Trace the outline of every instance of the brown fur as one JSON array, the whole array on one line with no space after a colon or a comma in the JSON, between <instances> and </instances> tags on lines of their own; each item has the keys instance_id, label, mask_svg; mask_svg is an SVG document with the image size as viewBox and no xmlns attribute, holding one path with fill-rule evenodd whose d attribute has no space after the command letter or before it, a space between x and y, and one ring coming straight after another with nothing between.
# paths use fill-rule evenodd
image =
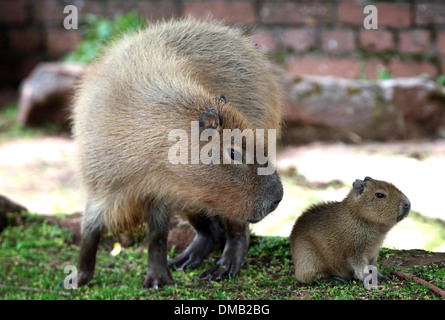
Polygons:
<instances>
[{"instance_id":1,"label":"brown fur","mask_svg":"<svg viewBox=\"0 0 445 320\"><path fill-rule=\"evenodd\" d=\"M77 160L80 179L87 193L88 201L83 220L81 249L79 256L79 286L88 282L93 277L96 252L101 230L106 227L114 231L133 229L146 220L149 231L149 269L145 287L157 287L174 283L167 265L167 238L170 213L174 211L184 211L197 232L195 239L182 254L170 262L171 266L184 267L199 264L225 234L227 239L222 256L216 267L204 274L210 279L217 280L224 276L233 277L238 273L249 244L249 229L246 221L256 222L275 209L284 194L278 174L258 175L259 163L234 165L220 164L171 164L168 158L169 149L177 143L167 139L173 129L186 130L190 144L192 121L199 122L200 129L213 128L221 132L225 129L276 129L279 136L281 114L280 110L281 94L277 80L269 69L264 58L241 31L213 21L198 21L186 19L156 23L115 43L88 70L77 93L74 112L74 136L78 150ZM232 148L241 153L248 150L234 141ZM221 151L221 158L230 154L230 149ZM222 223L216 215L224 218ZM208 142L199 142L201 147ZM223 145L223 134L219 143Z\"/></svg>"},{"instance_id":2,"label":"brown fur","mask_svg":"<svg viewBox=\"0 0 445 320\"><path fill-rule=\"evenodd\" d=\"M333 277L349 280L353 278L364 280L363 270L366 265L376 265L379 251L386 234L396 223L408 215L410 203L406 196L390 183L376 180L367 177L364 181L358 180L353 184L353 188L343 201L324 203L313 206L297 219L290 236L291 251L295 268L295 275L298 280L305 283L314 280ZM387 198L377 198L376 193L384 194Z\"/></svg>"},{"instance_id":3,"label":"brown fur","mask_svg":"<svg viewBox=\"0 0 445 320\"><path fill-rule=\"evenodd\" d=\"M267 68L264 58L239 30L227 27L215 22L197 22L193 20L183 20L156 24L134 35L127 36L112 46L91 68L84 78L77 95L74 113L74 136L77 144L80 176L90 201L104 217L104 223L113 229L130 229L142 221L144 208L151 203L165 203L178 208L199 208L239 219L246 220L253 210L254 204L267 190L259 177L249 167L242 171L231 166L172 165L168 163L167 152L172 143L166 139L171 129L184 129L190 133L190 121L197 121L204 110L213 107L218 109L223 119L223 128L259 128L280 130L280 102L281 94L275 78ZM227 98L228 104L214 98L221 94Z\"/></svg>"}]
</instances>

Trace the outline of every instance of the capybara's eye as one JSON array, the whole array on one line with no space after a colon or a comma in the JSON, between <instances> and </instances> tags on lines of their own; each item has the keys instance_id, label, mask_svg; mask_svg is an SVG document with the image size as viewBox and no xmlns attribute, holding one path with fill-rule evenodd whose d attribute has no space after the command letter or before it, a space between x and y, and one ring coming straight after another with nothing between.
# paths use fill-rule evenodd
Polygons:
<instances>
[{"instance_id":1,"label":"capybara's eye","mask_svg":"<svg viewBox=\"0 0 445 320\"><path fill-rule=\"evenodd\" d=\"M230 151L230 155L231 159L240 163L243 161L241 153L236 150L232 148L232 149L228 150Z\"/></svg>"},{"instance_id":2,"label":"capybara's eye","mask_svg":"<svg viewBox=\"0 0 445 320\"><path fill-rule=\"evenodd\" d=\"M386 198L387 196L385 194L381 193L375 193L375 196L380 199L382 198Z\"/></svg>"}]
</instances>

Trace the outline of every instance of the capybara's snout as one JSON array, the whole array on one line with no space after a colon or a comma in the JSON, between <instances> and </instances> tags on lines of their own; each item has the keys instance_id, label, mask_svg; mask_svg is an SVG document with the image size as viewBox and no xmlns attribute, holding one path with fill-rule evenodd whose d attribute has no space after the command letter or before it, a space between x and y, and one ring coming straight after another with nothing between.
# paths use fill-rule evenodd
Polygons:
<instances>
[{"instance_id":1,"label":"capybara's snout","mask_svg":"<svg viewBox=\"0 0 445 320\"><path fill-rule=\"evenodd\" d=\"M266 216L277 208L283 197L283 187L280 178L276 172L271 175L263 176L263 185L262 192L257 200L257 204L254 209L251 215L246 221L253 223L258 222Z\"/></svg>"}]
</instances>

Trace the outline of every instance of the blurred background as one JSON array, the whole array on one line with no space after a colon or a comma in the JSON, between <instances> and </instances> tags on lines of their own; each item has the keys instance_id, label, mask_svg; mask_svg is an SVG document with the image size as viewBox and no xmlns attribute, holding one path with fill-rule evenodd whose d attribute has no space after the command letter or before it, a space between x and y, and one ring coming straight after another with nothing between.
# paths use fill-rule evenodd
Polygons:
<instances>
[{"instance_id":1,"label":"blurred background","mask_svg":"<svg viewBox=\"0 0 445 320\"><path fill-rule=\"evenodd\" d=\"M402 249L419 248L434 251L445 251L445 210L442 201L445 193L445 2L436 0L374 1L289 1L237 0L195 1L191 0L159 1L131 0L122 1L0 0L0 194L26 207L31 212L41 214L68 214L83 211L84 200L76 182L71 160L74 150L68 122L74 86L86 67L101 51L103 47L123 34L162 19L187 16L199 18L212 17L244 29L258 49L270 59L270 68L279 75L285 94L283 109L283 135L279 145L278 168L285 186L285 197L277 210L261 222L251 227L256 234L288 236L295 220L310 205L321 201L342 200L350 189L354 180L368 176L393 183L411 199L412 213L391 231L384 246ZM74 5L78 14L78 29L66 29L63 23L74 23L71 11L63 12L67 5ZM363 12L365 5L374 5L377 10L376 19ZM367 17L377 24L377 29L365 29L364 22Z\"/></svg>"}]
</instances>

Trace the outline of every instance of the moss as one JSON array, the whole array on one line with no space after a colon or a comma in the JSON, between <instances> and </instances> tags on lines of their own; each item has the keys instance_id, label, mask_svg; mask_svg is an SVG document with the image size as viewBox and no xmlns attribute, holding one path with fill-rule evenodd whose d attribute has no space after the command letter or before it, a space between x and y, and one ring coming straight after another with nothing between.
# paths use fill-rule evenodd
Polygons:
<instances>
[{"instance_id":1,"label":"moss","mask_svg":"<svg viewBox=\"0 0 445 320\"><path fill-rule=\"evenodd\" d=\"M356 87L347 87L346 92L348 96L351 96L356 95L360 93L361 93L361 89Z\"/></svg>"},{"instance_id":2,"label":"moss","mask_svg":"<svg viewBox=\"0 0 445 320\"><path fill-rule=\"evenodd\" d=\"M267 58L277 63L283 67L287 68L287 58L289 55L289 54L286 50L276 49L278 50L271 51L267 53Z\"/></svg>"},{"instance_id":3,"label":"moss","mask_svg":"<svg viewBox=\"0 0 445 320\"><path fill-rule=\"evenodd\" d=\"M319 84L315 83L313 85L312 83L312 88L309 90L305 92L301 96L302 99L304 99L312 97L312 96L320 94L322 92L322 88Z\"/></svg>"},{"instance_id":4,"label":"moss","mask_svg":"<svg viewBox=\"0 0 445 320\"><path fill-rule=\"evenodd\" d=\"M302 80L303 82L303 78L299 76L295 76L293 80L294 83L296 84L301 83Z\"/></svg>"}]
</instances>

